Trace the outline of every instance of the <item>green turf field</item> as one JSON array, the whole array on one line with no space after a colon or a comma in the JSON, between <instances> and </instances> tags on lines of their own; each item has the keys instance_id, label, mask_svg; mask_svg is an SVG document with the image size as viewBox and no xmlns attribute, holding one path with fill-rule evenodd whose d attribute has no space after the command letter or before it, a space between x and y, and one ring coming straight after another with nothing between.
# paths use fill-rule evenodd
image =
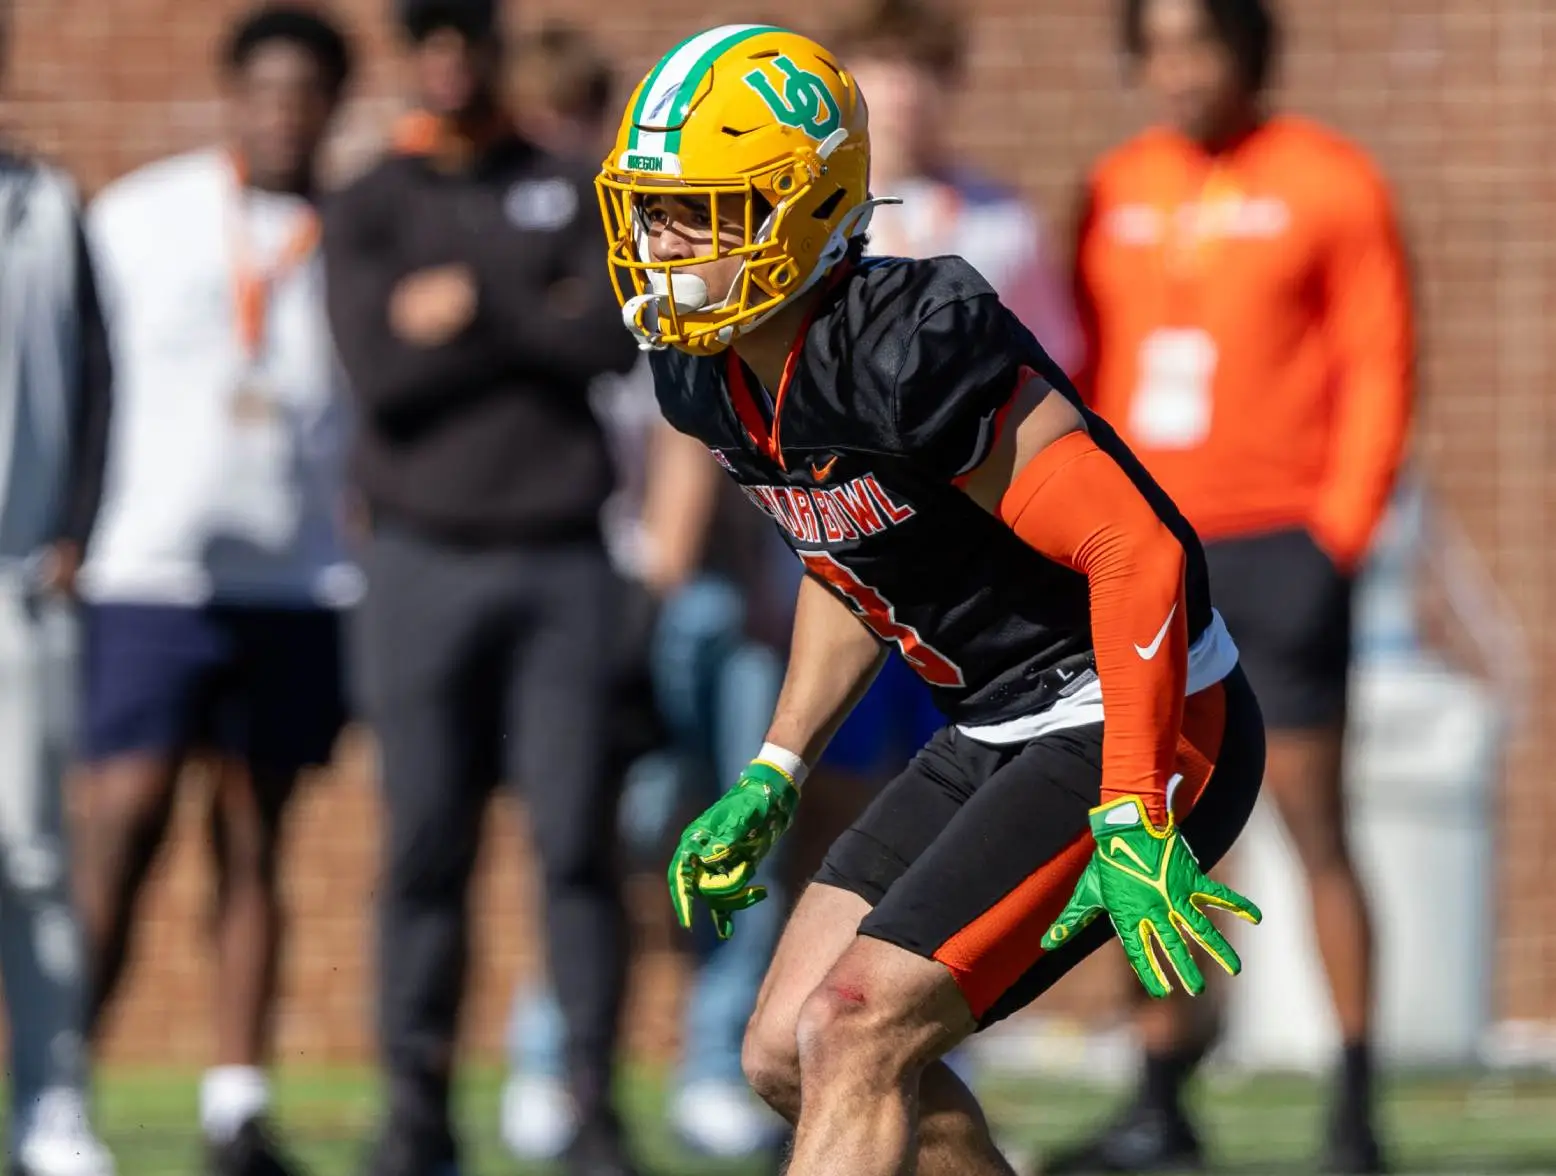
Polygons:
<instances>
[{"instance_id":1,"label":"green turf field","mask_svg":"<svg viewBox=\"0 0 1556 1176\"><path fill-rule=\"evenodd\" d=\"M1388 1090L1387 1123L1404 1171L1442 1173L1556 1173L1556 1075L1539 1078L1423 1078L1395 1081ZM1207 1082L1199 1092L1221 1171L1260 1173L1304 1173L1322 1111L1318 1090L1303 1080L1267 1078L1244 1083ZM112 1071L101 1076L98 1097L100 1125L119 1160L121 1176L195 1176L199 1171L198 1143L192 1128L197 1077L148 1071ZM285 1074L279 1088L279 1120L315 1176L354 1176L360 1169L363 1141L374 1120L377 1092L371 1078L357 1073L296 1072ZM1111 1106L1113 1093L1069 1083L999 1081L992 1084L987 1102L1005 1137L1025 1148L1063 1140ZM761 1169L695 1161L676 1152L659 1121L660 1086L651 1075L639 1075L627 1085L633 1124L653 1176L757 1176ZM460 1093L472 1176L542 1176L549 1169L518 1167L499 1149L495 1126L500 1075L484 1071L468 1078Z\"/></svg>"}]
</instances>

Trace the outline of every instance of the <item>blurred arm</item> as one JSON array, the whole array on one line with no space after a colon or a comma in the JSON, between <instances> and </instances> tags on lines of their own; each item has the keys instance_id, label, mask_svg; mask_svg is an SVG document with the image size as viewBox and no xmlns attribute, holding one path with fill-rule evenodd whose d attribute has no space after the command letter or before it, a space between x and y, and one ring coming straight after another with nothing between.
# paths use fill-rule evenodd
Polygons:
<instances>
[{"instance_id":1,"label":"blurred arm","mask_svg":"<svg viewBox=\"0 0 1556 1176\"><path fill-rule=\"evenodd\" d=\"M56 540L73 546L76 558L83 552L94 527L101 500L108 445L112 403L112 366L107 327L84 228L78 222L75 234L76 293L79 346L78 386L74 395L68 482Z\"/></svg>"},{"instance_id":2,"label":"blurred arm","mask_svg":"<svg viewBox=\"0 0 1556 1176\"><path fill-rule=\"evenodd\" d=\"M1092 189L1089 183L1079 197L1073 236L1072 281L1071 287L1077 331L1077 353L1073 365L1067 369L1077 390L1088 405L1095 407L1095 387L1100 339L1097 309L1085 268L1085 251L1089 238L1095 227L1095 208Z\"/></svg>"},{"instance_id":3,"label":"blurred arm","mask_svg":"<svg viewBox=\"0 0 1556 1176\"><path fill-rule=\"evenodd\" d=\"M1326 260L1326 329L1332 341L1337 401L1329 465L1310 526L1317 541L1342 569L1351 570L1362 560L1389 501L1404 453L1414 394L1412 309L1405 260L1389 195L1381 179L1368 172L1343 209L1343 219Z\"/></svg>"},{"instance_id":4,"label":"blurred arm","mask_svg":"<svg viewBox=\"0 0 1556 1176\"><path fill-rule=\"evenodd\" d=\"M592 192L579 195L579 207L566 231L570 237L565 263L540 295L528 284L498 271L490 254L478 254L473 263L477 277L479 318L510 343L516 358L528 368L538 369L560 381L582 385L607 372L622 373L629 371L638 358L637 343L624 325L606 261L608 250L601 221L593 212Z\"/></svg>"},{"instance_id":5,"label":"blurred arm","mask_svg":"<svg viewBox=\"0 0 1556 1176\"><path fill-rule=\"evenodd\" d=\"M656 423L650 439L643 512L647 544L647 580L660 596L668 595L692 577L702 560L715 509L722 474L702 443L661 421Z\"/></svg>"},{"instance_id":6,"label":"blurred arm","mask_svg":"<svg viewBox=\"0 0 1556 1176\"><path fill-rule=\"evenodd\" d=\"M1025 231L1013 246L1019 257L1008 291L1001 291L1002 301L1036 338L1056 364L1068 374L1075 374L1083 354L1071 294L1054 261L1043 223L1033 214L1029 214Z\"/></svg>"},{"instance_id":7,"label":"blurred arm","mask_svg":"<svg viewBox=\"0 0 1556 1176\"><path fill-rule=\"evenodd\" d=\"M431 409L488 394L494 378L511 369L500 334L479 330L474 324L442 345L420 346L404 341L391 327L388 310L395 286L407 272L398 257L391 202L371 176L336 197L324 217L323 253L326 271L328 316L338 354L356 395L369 413L385 423L401 422Z\"/></svg>"}]
</instances>

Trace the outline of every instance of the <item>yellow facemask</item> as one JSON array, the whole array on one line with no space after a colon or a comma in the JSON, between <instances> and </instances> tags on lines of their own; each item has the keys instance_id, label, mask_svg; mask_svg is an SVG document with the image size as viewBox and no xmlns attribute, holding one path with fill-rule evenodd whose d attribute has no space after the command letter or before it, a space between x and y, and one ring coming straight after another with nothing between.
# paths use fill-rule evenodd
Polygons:
<instances>
[{"instance_id":1,"label":"yellow facemask","mask_svg":"<svg viewBox=\"0 0 1556 1176\"><path fill-rule=\"evenodd\" d=\"M820 279L847 254L849 240L865 231L873 203L868 194L869 148L866 107L851 76L820 44L772 25L726 25L697 34L671 50L638 85L627 107L613 150L596 181L609 244L609 261L624 320L646 350L670 346L696 354L714 354ZM707 201L715 230L711 253L692 258L652 261L641 201L654 194ZM712 291L686 268L735 255L743 261L727 294ZM742 225L741 241L732 246L719 243L720 220Z\"/></svg>"}]
</instances>

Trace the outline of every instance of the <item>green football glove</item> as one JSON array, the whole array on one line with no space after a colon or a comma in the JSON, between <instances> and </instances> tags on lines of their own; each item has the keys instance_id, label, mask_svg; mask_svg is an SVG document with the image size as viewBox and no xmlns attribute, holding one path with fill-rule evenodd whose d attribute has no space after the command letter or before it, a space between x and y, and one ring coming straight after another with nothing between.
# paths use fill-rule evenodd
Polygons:
<instances>
[{"instance_id":1,"label":"green football glove","mask_svg":"<svg viewBox=\"0 0 1556 1176\"><path fill-rule=\"evenodd\" d=\"M1263 916L1251 901L1206 876L1171 818L1163 829L1153 826L1139 797L1126 797L1090 810L1090 824L1097 847L1069 902L1040 942L1045 951L1056 949L1104 913L1108 914L1136 973L1152 997L1165 997L1172 990L1160 954L1164 954L1185 990L1193 996L1204 991L1205 981L1189 950L1188 941L1194 942L1231 975L1239 974L1242 964L1236 952L1208 918L1203 908L1221 908L1257 925Z\"/></svg>"},{"instance_id":2,"label":"green football glove","mask_svg":"<svg viewBox=\"0 0 1556 1176\"><path fill-rule=\"evenodd\" d=\"M694 898L700 897L709 908L719 937L726 940L733 931L733 912L749 908L766 897L766 888L751 884L756 869L791 823L800 796L789 774L760 759L747 766L731 789L685 828L668 868L668 883L677 916L682 928L691 928Z\"/></svg>"}]
</instances>

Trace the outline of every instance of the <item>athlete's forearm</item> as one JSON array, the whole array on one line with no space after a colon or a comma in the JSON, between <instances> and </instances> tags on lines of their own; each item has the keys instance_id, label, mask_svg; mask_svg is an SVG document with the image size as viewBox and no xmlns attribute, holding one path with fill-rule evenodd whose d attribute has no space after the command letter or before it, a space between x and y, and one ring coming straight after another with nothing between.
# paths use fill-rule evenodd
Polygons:
<instances>
[{"instance_id":1,"label":"athlete's forearm","mask_svg":"<svg viewBox=\"0 0 1556 1176\"><path fill-rule=\"evenodd\" d=\"M1047 557L1085 574L1089 584L1092 641L1107 712L1104 730L1102 802L1133 794L1141 797L1153 822L1166 818L1166 791L1176 758L1185 689L1188 645L1182 546L1147 503L1122 469L1084 433L1075 433L1049 446L1021 471L1001 502L1000 515L1019 536Z\"/></svg>"},{"instance_id":2,"label":"athlete's forearm","mask_svg":"<svg viewBox=\"0 0 1556 1176\"><path fill-rule=\"evenodd\" d=\"M851 609L811 575L804 576L799 589L787 671L767 740L800 756L807 764L813 764L878 672L888 652Z\"/></svg>"}]
</instances>

